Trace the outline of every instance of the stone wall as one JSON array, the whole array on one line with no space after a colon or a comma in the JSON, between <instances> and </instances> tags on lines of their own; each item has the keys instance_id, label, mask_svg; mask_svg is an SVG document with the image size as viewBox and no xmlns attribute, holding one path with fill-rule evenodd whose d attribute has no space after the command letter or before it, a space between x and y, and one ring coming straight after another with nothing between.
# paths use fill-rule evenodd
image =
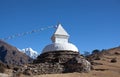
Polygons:
<instances>
[{"instance_id":1,"label":"stone wall","mask_svg":"<svg viewBox=\"0 0 120 77\"><path fill-rule=\"evenodd\" d=\"M53 51L55 52L50 52L41 54L38 56L36 60L35 59L33 63L42 63L46 62L51 63L66 63L66 62L74 57L79 56L79 53L78 52L68 51Z\"/></svg>"},{"instance_id":2,"label":"stone wall","mask_svg":"<svg viewBox=\"0 0 120 77\"><path fill-rule=\"evenodd\" d=\"M91 64L81 56L80 55L78 52L66 51L60 51L58 52L59 51L55 52L44 53L40 55L39 55L37 59L33 61L33 64L30 64L19 69L18 71L20 71L25 74L39 75L42 74L49 74L64 73L79 72L89 72L90 70Z\"/></svg>"}]
</instances>

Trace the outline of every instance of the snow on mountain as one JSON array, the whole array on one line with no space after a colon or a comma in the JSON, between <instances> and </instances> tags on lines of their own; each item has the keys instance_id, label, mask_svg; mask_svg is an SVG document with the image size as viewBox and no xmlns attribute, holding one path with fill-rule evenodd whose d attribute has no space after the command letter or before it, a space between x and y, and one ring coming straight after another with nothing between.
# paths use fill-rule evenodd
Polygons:
<instances>
[{"instance_id":1,"label":"snow on mountain","mask_svg":"<svg viewBox=\"0 0 120 77\"><path fill-rule=\"evenodd\" d=\"M24 53L34 59L36 59L39 54L36 52L38 51L36 51L31 48L26 48L24 49L20 50L22 49L17 49L20 51Z\"/></svg>"}]
</instances>

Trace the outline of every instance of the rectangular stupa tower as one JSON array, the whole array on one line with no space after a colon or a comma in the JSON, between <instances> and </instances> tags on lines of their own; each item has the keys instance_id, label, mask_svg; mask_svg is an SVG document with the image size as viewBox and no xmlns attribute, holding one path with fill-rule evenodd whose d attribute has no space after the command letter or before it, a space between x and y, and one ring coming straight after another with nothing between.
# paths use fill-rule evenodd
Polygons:
<instances>
[{"instance_id":1,"label":"rectangular stupa tower","mask_svg":"<svg viewBox=\"0 0 120 77\"><path fill-rule=\"evenodd\" d=\"M51 38L52 42L55 43L68 43L69 35L64 29L61 24L58 24L57 28L55 32Z\"/></svg>"}]
</instances>

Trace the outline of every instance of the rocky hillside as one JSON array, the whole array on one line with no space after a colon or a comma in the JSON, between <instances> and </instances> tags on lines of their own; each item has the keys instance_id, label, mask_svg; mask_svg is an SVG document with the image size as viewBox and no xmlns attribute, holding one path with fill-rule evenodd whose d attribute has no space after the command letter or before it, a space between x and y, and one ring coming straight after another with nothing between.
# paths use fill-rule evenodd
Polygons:
<instances>
[{"instance_id":1,"label":"rocky hillside","mask_svg":"<svg viewBox=\"0 0 120 77\"><path fill-rule=\"evenodd\" d=\"M115 57L119 57L120 55L120 47L114 47L116 48L111 48L106 50L98 51L100 52L95 52L90 55L86 56L86 58L90 61L98 60L102 60L103 58L107 58L105 57L107 56L113 58L114 58L118 59ZM111 56L112 56L113 57L111 57Z\"/></svg>"},{"instance_id":2,"label":"rocky hillside","mask_svg":"<svg viewBox=\"0 0 120 77\"><path fill-rule=\"evenodd\" d=\"M116 48L107 49L109 50L104 50L100 52L92 54L88 56L87 55L87 59L91 62L93 71L97 73L101 73L101 75L99 76L104 77L118 77L120 74L120 47L114 47ZM99 77L98 75L97 77Z\"/></svg>"},{"instance_id":3,"label":"rocky hillside","mask_svg":"<svg viewBox=\"0 0 120 77\"><path fill-rule=\"evenodd\" d=\"M5 42L0 40L0 61L6 64L11 65L20 65L28 63L32 61L32 59L30 57L19 51L18 50L17 48L10 45Z\"/></svg>"}]
</instances>

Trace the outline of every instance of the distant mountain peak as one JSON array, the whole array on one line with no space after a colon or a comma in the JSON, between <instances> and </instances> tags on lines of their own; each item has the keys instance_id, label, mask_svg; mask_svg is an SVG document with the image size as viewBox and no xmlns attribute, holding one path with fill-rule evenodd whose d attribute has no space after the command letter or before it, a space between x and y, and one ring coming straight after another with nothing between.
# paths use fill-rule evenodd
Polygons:
<instances>
[{"instance_id":1,"label":"distant mountain peak","mask_svg":"<svg viewBox=\"0 0 120 77\"><path fill-rule=\"evenodd\" d=\"M34 59L36 59L38 55L38 52L34 50L30 47L29 48L21 49L23 50L17 49L20 51L24 53L30 57Z\"/></svg>"}]
</instances>

